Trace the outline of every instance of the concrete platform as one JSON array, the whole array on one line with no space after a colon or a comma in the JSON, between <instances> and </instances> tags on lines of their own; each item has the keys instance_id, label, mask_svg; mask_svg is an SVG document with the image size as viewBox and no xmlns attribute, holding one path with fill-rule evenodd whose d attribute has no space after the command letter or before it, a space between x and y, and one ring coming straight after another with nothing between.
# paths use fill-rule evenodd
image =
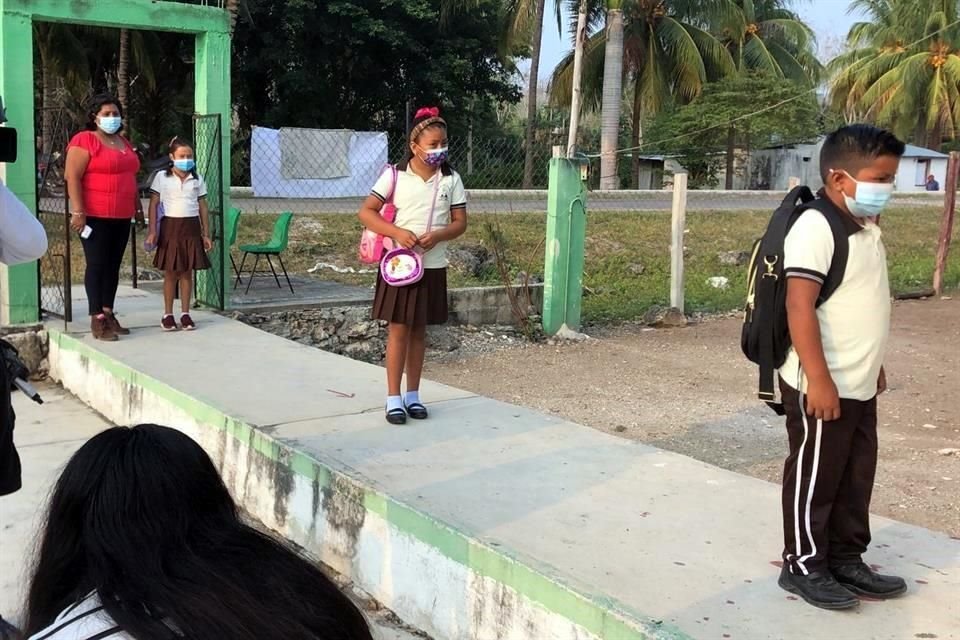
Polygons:
<instances>
[{"instance_id":1,"label":"concrete platform","mask_svg":"<svg viewBox=\"0 0 960 640\"><path fill-rule=\"evenodd\" d=\"M413 625L438 638L611 638L887 639L960 637L960 541L919 528L876 517L870 562L910 580L911 594L893 602L866 602L854 613L829 613L812 608L781 591L775 584L781 537L778 487L683 457L449 387L429 383L422 389L434 412L431 420L404 428L390 427L382 419L383 370L302 346L211 314L197 313L198 332L164 335L157 327L156 299L142 290L117 302L125 323L141 330L115 344L96 343L83 333L65 334L51 326L51 370L65 386L114 422L160 421L186 430L212 453L237 499L268 524L319 555Z\"/></svg>"},{"instance_id":2,"label":"concrete platform","mask_svg":"<svg viewBox=\"0 0 960 640\"><path fill-rule=\"evenodd\" d=\"M280 273L281 287L277 287L276 282L272 277L258 277L253 280L249 292L246 291L247 277L245 273L242 284L229 291L230 309L244 311L274 310L309 307L335 307L371 304L375 295L371 287L353 286L324 280L318 277L290 275L290 280L294 290L292 294ZM163 282L141 282L140 286L143 290L158 295L162 295Z\"/></svg>"}]
</instances>

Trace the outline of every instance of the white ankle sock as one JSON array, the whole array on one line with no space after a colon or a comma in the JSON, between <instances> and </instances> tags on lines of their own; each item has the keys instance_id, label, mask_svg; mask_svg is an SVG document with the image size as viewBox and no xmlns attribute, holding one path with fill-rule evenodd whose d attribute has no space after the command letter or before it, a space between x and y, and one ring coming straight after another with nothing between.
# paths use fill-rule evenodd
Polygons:
<instances>
[{"instance_id":1,"label":"white ankle sock","mask_svg":"<svg viewBox=\"0 0 960 640\"><path fill-rule=\"evenodd\" d=\"M403 400L401 396L388 396L387 400L386 409L388 413L395 410L403 410L404 406L403 404Z\"/></svg>"},{"instance_id":2,"label":"white ankle sock","mask_svg":"<svg viewBox=\"0 0 960 640\"><path fill-rule=\"evenodd\" d=\"M415 404L422 404L419 395L419 391L408 391L404 398L404 402L406 406L411 406Z\"/></svg>"}]
</instances>

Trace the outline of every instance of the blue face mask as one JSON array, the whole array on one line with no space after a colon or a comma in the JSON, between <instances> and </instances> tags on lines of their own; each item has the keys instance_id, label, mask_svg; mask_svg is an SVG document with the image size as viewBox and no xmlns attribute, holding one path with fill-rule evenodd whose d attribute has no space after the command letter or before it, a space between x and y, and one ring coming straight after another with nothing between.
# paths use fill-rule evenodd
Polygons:
<instances>
[{"instance_id":1,"label":"blue face mask","mask_svg":"<svg viewBox=\"0 0 960 640\"><path fill-rule=\"evenodd\" d=\"M188 172L192 171L195 167L195 161L192 159L178 159L173 161L174 167L179 170L184 172Z\"/></svg>"},{"instance_id":2,"label":"blue face mask","mask_svg":"<svg viewBox=\"0 0 960 640\"><path fill-rule=\"evenodd\" d=\"M888 204L894 192L894 185L890 183L878 183L857 181L849 173L843 172L857 184L855 198L844 194L845 202L850 213L855 216L866 218L879 216Z\"/></svg>"},{"instance_id":3,"label":"blue face mask","mask_svg":"<svg viewBox=\"0 0 960 640\"><path fill-rule=\"evenodd\" d=\"M119 131L122 125L122 118L118 116L100 116L98 127L105 133L109 135L113 135Z\"/></svg>"}]
</instances>

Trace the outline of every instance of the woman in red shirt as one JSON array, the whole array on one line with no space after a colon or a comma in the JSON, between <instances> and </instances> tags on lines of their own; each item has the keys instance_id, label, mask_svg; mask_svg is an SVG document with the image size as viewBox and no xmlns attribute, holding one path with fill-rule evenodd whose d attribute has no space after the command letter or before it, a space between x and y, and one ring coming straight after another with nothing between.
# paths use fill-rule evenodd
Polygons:
<instances>
[{"instance_id":1,"label":"woman in red shirt","mask_svg":"<svg viewBox=\"0 0 960 640\"><path fill-rule=\"evenodd\" d=\"M131 221L136 215L139 221L143 218L142 204L139 198L137 182L140 161L131 144L119 133L122 129L122 111L118 101L110 95L99 95L92 99L87 129L74 136L68 146L65 172L71 209L71 227L80 234L86 259L85 287L88 298L92 333L97 340L116 341L119 335L128 335L129 331L121 326L114 314L114 305L119 282L119 274L127 243Z\"/></svg>"}]
</instances>

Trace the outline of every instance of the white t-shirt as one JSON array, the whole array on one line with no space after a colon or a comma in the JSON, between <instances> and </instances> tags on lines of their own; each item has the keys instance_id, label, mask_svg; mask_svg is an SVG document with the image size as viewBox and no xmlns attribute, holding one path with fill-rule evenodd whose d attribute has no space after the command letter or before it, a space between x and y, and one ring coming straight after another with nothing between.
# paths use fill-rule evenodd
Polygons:
<instances>
[{"instance_id":1,"label":"white t-shirt","mask_svg":"<svg viewBox=\"0 0 960 640\"><path fill-rule=\"evenodd\" d=\"M104 609L98 596L95 592L90 594L78 603L64 610L49 627L31 636L28 640L134 640L133 637L123 631Z\"/></svg>"},{"instance_id":2,"label":"white t-shirt","mask_svg":"<svg viewBox=\"0 0 960 640\"><path fill-rule=\"evenodd\" d=\"M394 224L419 236L427 232L428 223L436 189L436 202L432 230L445 229L451 223L451 210L456 209L466 209L466 195L462 179L458 173L452 172L448 175L442 175L439 171L426 182L408 167L398 171L396 188L393 192L393 202L397 209L397 216ZM447 255L447 242L441 242L423 256L423 266L427 269L442 269L448 266ZM372 195L386 202L393 186L393 173L388 169L379 177L372 190Z\"/></svg>"},{"instance_id":3,"label":"white t-shirt","mask_svg":"<svg viewBox=\"0 0 960 640\"><path fill-rule=\"evenodd\" d=\"M876 396L879 373L882 366L889 335L891 307L886 253L880 227L871 220L863 220L863 229L850 228L848 261L842 282L830 298L817 309L824 354L829 371L841 398L866 401ZM808 210L802 214L787 235L784 254L784 270L786 277L801 277L823 283L831 265L835 243L830 226L823 214L815 210ZM793 388L806 392L808 380L802 375L801 364L795 349L791 348L779 376Z\"/></svg>"},{"instance_id":4,"label":"white t-shirt","mask_svg":"<svg viewBox=\"0 0 960 640\"><path fill-rule=\"evenodd\" d=\"M199 200L207 196L207 187L202 177L195 178L190 174L183 181L173 171L169 176L165 171L157 174L151 186L151 192L159 195L164 217L179 218L199 217L200 213Z\"/></svg>"},{"instance_id":5,"label":"white t-shirt","mask_svg":"<svg viewBox=\"0 0 960 640\"><path fill-rule=\"evenodd\" d=\"M27 262L41 258L47 251L47 239L43 225L31 211L0 181L0 264L13 265Z\"/></svg>"}]
</instances>

